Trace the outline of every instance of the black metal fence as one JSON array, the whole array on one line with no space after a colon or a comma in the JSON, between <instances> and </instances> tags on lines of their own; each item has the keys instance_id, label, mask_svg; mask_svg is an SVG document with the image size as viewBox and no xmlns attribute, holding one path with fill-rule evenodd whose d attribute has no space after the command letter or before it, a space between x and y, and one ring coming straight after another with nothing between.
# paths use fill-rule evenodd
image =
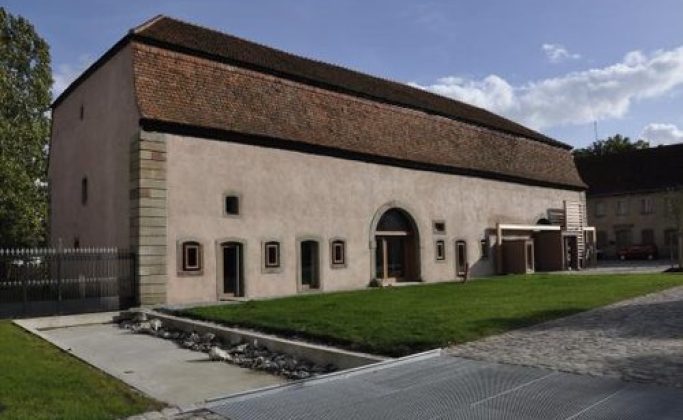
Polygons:
<instances>
[{"instance_id":1,"label":"black metal fence","mask_svg":"<svg viewBox=\"0 0 683 420\"><path fill-rule=\"evenodd\" d=\"M125 309L137 304L137 289L135 271L135 257L133 253L114 248L46 249L0 249L0 317L22 317L107 311Z\"/></svg>"}]
</instances>

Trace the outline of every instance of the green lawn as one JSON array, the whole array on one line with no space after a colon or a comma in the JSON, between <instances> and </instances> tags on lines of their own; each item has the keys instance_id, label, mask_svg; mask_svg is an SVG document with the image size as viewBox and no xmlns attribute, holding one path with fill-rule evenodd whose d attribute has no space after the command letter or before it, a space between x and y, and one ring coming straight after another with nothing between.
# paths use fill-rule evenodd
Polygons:
<instances>
[{"instance_id":1,"label":"green lawn","mask_svg":"<svg viewBox=\"0 0 683 420\"><path fill-rule=\"evenodd\" d=\"M34 336L8 321L0 321L0 419L68 419L114 419L160 408L164 405L147 398L115 379L85 364L41 339Z\"/></svg>"},{"instance_id":2,"label":"green lawn","mask_svg":"<svg viewBox=\"0 0 683 420\"><path fill-rule=\"evenodd\" d=\"M453 343L460 343L582 311L639 295L683 284L683 276L674 274L616 275L538 275L508 276L477 280L465 284L447 283L300 296L262 301L252 301L237 305L225 305L194 308L180 312L181 315L213 321L233 326L247 327L287 336L296 336L314 341L333 344L351 349L390 356L400 356Z\"/></svg>"}]
</instances>

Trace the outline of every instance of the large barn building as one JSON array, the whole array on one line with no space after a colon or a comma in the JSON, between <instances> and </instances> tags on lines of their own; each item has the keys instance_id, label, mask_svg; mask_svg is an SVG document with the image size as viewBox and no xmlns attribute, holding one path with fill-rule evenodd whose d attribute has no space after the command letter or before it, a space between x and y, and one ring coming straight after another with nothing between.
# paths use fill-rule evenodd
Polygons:
<instances>
[{"instance_id":1,"label":"large barn building","mask_svg":"<svg viewBox=\"0 0 683 420\"><path fill-rule=\"evenodd\" d=\"M162 16L134 28L76 80L54 103L49 169L51 242L63 246L113 246L132 249L136 254L142 304L212 301L228 298L289 295L316 289L328 291L366 287L372 283L452 281L467 276L581 268L590 257L591 231L586 225L584 187L567 145L487 111L401 84L288 53Z\"/></svg>"}]
</instances>

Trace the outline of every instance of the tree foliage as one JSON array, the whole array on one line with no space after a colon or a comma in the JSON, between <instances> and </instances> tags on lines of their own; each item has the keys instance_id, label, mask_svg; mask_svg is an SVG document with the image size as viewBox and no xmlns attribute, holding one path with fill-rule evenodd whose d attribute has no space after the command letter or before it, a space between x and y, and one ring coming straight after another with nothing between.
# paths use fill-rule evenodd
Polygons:
<instances>
[{"instance_id":1,"label":"tree foliage","mask_svg":"<svg viewBox=\"0 0 683 420\"><path fill-rule=\"evenodd\" d=\"M651 147L648 141L640 139L636 141L633 141L628 137L617 134L602 140L595 141L585 148L575 149L573 152L575 157L603 156L632 150L645 149Z\"/></svg>"},{"instance_id":2,"label":"tree foliage","mask_svg":"<svg viewBox=\"0 0 683 420\"><path fill-rule=\"evenodd\" d=\"M46 180L47 154L50 122L47 114L51 100L51 65L48 45L36 32L31 23L24 18L12 15L0 6L0 246L35 246L45 239L47 200Z\"/></svg>"}]
</instances>

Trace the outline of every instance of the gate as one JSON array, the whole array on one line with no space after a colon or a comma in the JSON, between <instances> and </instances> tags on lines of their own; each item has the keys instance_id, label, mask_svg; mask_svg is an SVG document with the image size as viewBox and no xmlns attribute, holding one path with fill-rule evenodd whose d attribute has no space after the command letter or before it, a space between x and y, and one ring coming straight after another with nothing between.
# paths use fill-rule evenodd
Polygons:
<instances>
[{"instance_id":1,"label":"gate","mask_svg":"<svg viewBox=\"0 0 683 420\"><path fill-rule=\"evenodd\" d=\"M135 255L130 252L114 248L44 249L0 249L0 318L44 316L120 310L129 308L138 304L135 263Z\"/></svg>"}]
</instances>

